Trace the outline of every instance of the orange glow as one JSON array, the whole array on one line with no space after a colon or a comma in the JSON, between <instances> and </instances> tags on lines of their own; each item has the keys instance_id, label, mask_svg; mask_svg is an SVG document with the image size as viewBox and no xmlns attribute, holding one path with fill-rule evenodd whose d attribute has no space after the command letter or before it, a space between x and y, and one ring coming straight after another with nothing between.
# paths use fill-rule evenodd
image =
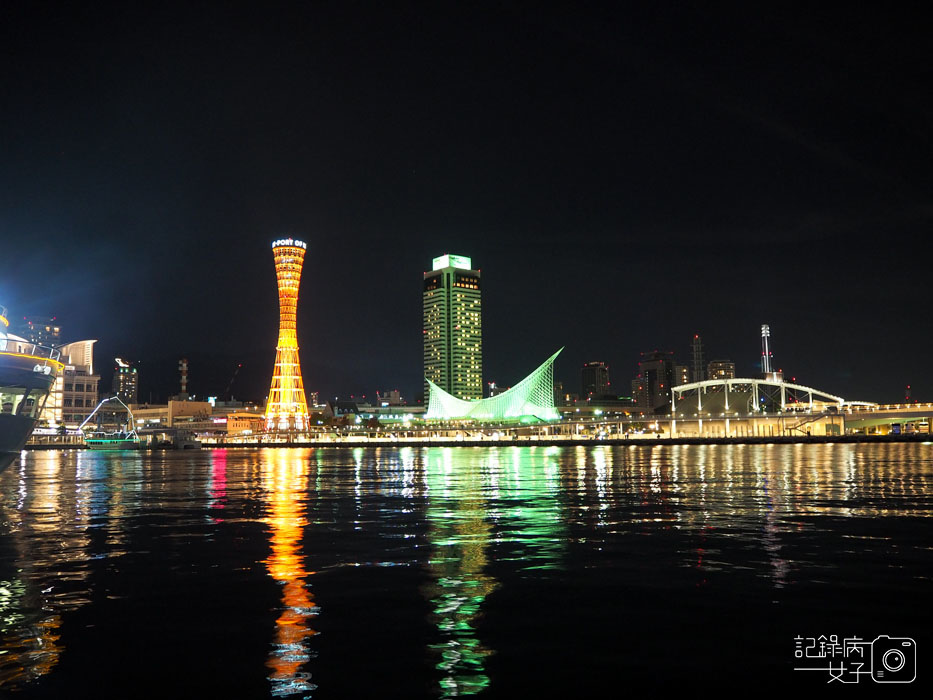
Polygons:
<instances>
[{"instance_id":1,"label":"orange glow","mask_svg":"<svg viewBox=\"0 0 933 700\"><path fill-rule=\"evenodd\" d=\"M309 427L309 415L300 367L296 327L298 292L305 251L303 246L286 244L273 246L279 296L280 314L280 325L273 376L267 402L265 415L266 431L306 431Z\"/></svg>"},{"instance_id":2,"label":"orange glow","mask_svg":"<svg viewBox=\"0 0 933 700\"><path fill-rule=\"evenodd\" d=\"M309 619L319 613L305 579L312 573L305 570L301 544L304 527L307 523L306 515L308 486L308 466L303 457L295 457L285 450L265 450L262 472L263 487L267 495L268 517L264 520L270 525L271 554L265 562L270 576L283 585L282 596L283 608L276 622L275 643L266 664L272 672L269 678L276 686L309 689L313 687L307 680L309 675L301 669L308 659L307 639L318 633L309 626Z\"/></svg>"}]
</instances>

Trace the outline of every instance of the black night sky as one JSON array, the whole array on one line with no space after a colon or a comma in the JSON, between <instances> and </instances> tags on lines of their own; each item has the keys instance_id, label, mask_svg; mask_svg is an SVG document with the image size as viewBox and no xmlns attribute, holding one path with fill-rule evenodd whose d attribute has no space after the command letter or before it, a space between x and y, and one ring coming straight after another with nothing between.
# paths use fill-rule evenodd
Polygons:
<instances>
[{"instance_id":1,"label":"black night sky","mask_svg":"<svg viewBox=\"0 0 933 700\"><path fill-rule=\"evenodd\" d=\"M580 364L595 358L610 363L614 387L626 395L640 350L672 350L686 364L690 337L702 333L708 359L732 358L741 376L758 373L759 324L771 324L775 364L800 382L854 399L899 400L909 382L915 398L933 400L928 239L933 218L933 64L926 22L851 3L843 13L812 14L750 2L730 8L653 3L575 4L548 11L533 3L294 3L239 11L223 5L60 4L13 2L0 5L0 261L0 301L12 315L56 315L68 340L96 338L104 389L115 353L140 361L142 398L177 392L173 365L182 354L192 358L191 392L221 395L237 362L245 363L232 393L261 401L271 375L277 327L277 300L270 242L290 234L309 242L298 313L305 386L326 395L368 394L397 387L410 399L421 387L421 273L443 252L470 255L483 274L484 378L511 385L563 345L556 373L569 390L578 390Z\"/></svg>"}]
</instances>

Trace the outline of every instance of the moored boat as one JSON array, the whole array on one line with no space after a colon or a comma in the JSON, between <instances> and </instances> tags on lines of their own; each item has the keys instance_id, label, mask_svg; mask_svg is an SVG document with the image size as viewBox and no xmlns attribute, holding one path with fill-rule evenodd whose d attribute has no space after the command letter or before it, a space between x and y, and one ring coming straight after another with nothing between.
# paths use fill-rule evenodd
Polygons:
<instances>
[{"instance_id":1,"label":"moored boat","mask_svg":"<svg viewBox=\"0 0 933 700\"><path fill-rule=\"evenodd\" d=\"M134 416L129 408L119 397L113 396L102 400L95 409L85 420L79 428L85 432L85 443L87 447L97 450L117 450L140 449L140 440L135 428ZM120 420L118 426L109 430L104 427L103 421L104 413L101 409L106 406L114 418L118 415L122 416L125 411L126 421ZM88 424L93 425L92 420L96 417L96 429L87 430ZM123 409L114 410L110 405L115 403Z\"/></svg>"},{"instance_id":2,"label":"moored boat","mask_svg":"<svg viewBox=\"0 0 933 700\"><path fill-rule=\"evenodd\" d=\"M116 433L105 433L95 434L85 438L85 443L87 447L97 450L115 450L138 449L140 446L140 441L135 432L130 434L118 432Z\"/></svg>"},{"instance_id":3,"label":"moored boat","mask_svg":"<svg viewBox=\"0 0 933 700\"><path fill-rule=\"evenodd\" d=\"M32 343L25 339L7 332L9 325L4 307L0 307L0 472L16 459L32 432L57 377L64 367L59 360L60 354L57 350Z\"/></svg>"}]
</instances>

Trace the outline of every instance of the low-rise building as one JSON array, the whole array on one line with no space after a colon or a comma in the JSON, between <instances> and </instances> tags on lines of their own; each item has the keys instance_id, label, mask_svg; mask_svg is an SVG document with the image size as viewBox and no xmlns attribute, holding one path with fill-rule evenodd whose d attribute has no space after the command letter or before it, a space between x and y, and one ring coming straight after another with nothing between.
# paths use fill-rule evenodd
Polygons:
<instances>
[{"instance_id":1,"label":"low-rise building","mask_svg":"<svg viewBox=\"0 0 933 700\"><path fill-rule=\"evenodd\" d=\"M189 422L193 419L209 420L213 413L213 406L207 401L187 401L171 400L166 404L159 405L139 404L131 406L135 421L138 429L162 427L174 427L180 419L185 419Z\"/></svg>"},{"instance_id":2,"label":"low-rise building","mask_svg":"<svg viewBox=\"0 0 933 700\"><path fill-rule=\"evenodd\" d=\"M260 413L240 412L236 412L226 415L226 431L228 436L240 436L261 433L265 430L265 419L264 414Z\"/></svg>"}]
</instances>

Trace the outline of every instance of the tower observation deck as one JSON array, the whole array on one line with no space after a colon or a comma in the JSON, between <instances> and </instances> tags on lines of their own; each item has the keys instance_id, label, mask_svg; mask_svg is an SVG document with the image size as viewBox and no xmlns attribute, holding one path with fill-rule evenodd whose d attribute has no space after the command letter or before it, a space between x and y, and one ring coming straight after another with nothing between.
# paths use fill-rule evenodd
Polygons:
<instances>
[{"instance_id":1,"label":"tower observation deck","mask_svg":"<svg viewBox=\"0 0 933 700\"><path fill-rule=\"evenodd\" d=\"M298 291L306 247L306 243L297 239L287 238L272 242L279 297L280 324L274 369L265 412L265 426L267 431L283 432L306 431L309 427L309 416L299 361L299 349L297 339L297 313Z\"/></svg>"}]
</instances>

